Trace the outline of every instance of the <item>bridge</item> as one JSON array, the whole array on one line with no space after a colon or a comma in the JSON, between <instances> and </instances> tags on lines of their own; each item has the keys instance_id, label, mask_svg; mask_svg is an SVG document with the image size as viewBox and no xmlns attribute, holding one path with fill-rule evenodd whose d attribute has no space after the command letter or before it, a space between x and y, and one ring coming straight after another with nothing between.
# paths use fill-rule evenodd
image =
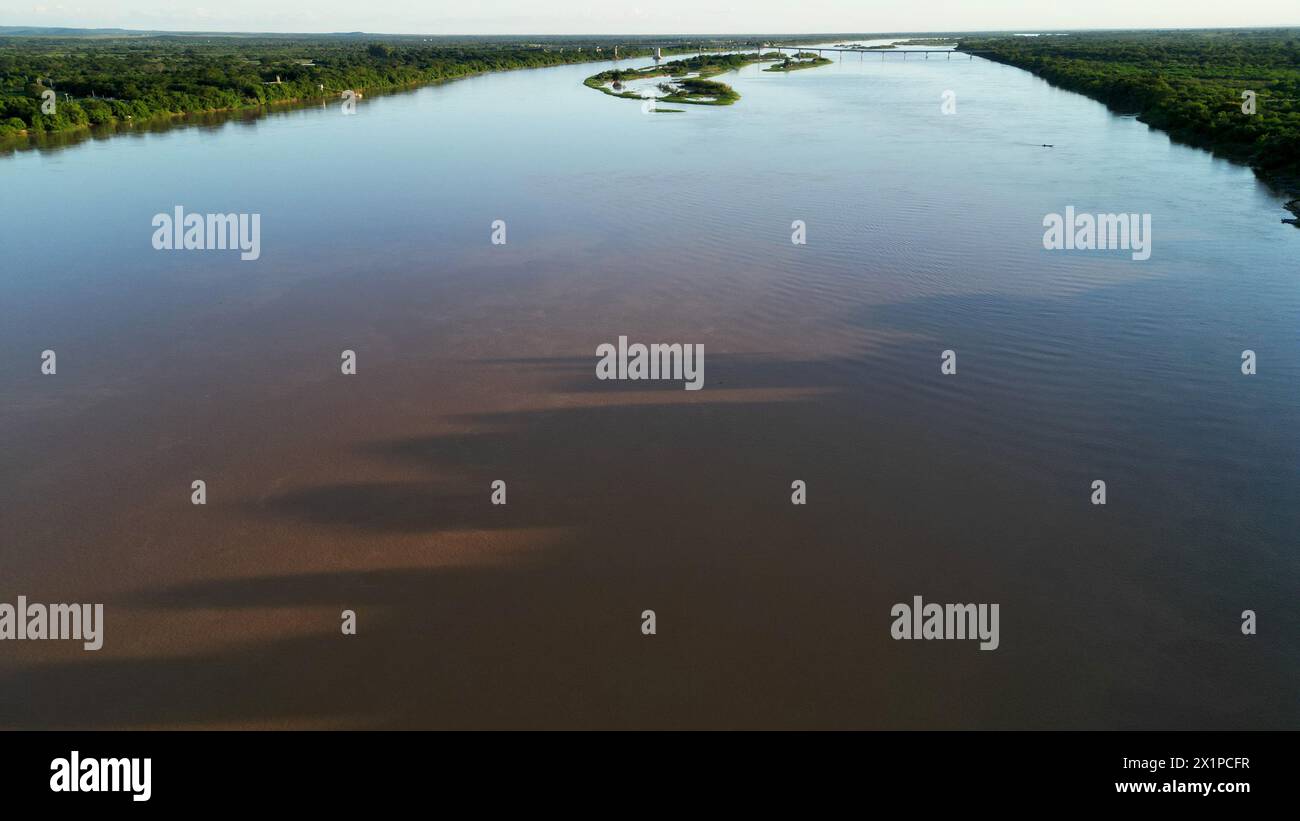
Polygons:
<instances>
[{"instance_id":1,"label":"bridge","mask_svg":"<svg viewBox=\"0 0 1300 821\"><path fill-rule=\"evenodd\" d=\"M719 44L709 47L701 43L663 43L648 46L656 63L662 60L666 52L670 54L681 54L693 51L702 56L707 52L724 53L743 53L751 46L761 53L765 51L775 51L782 54L786 51L814 53L821 57L824 52L840 53L842 61L843 53L857 53L863 59L862 55L880 53L882 61L887 54L902 54L905 61L908 54L924 54L927 61L931 54L944 54L949 61L953 54L966 55L972 60L977 55L995 53L991 50L962 50L938 48L861 48L819 47L775 43L767 44ZM614 60L620 59L619 46L614 46Z\"/></svg>"},{"instance_id":2,"label":"bridge","mask_svg":"<svg viewBox=\"0 0 1300 821\"><path fill-rule=\"evenodd\" d=\"M863 55L870 53L879 53L883 61L885 54L903 54L903 59L907 59L907 54L925 54L928 60L930 54L946 54L949 61L954 53L968 55L968 59L973 59L974 55L992 53L992 50L968 50L958 51L954 49L900 48L850 48L828 47L811 47L794 45L772 44L766 47L782 53L786 50L799 52L816 53L822 57L822 52L840 52L842 60L843 53L856 53Z\"/></svg>"}]
</instances>

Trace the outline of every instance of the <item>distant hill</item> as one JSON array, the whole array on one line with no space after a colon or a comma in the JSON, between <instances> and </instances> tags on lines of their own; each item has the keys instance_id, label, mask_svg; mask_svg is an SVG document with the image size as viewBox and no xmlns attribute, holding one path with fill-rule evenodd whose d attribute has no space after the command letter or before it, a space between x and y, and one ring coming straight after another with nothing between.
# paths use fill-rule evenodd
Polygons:
<instances>
[{"instance_id":1,"label":"distant hill","mask_svg":"<svg viewBox=\"0 0 1300 821\"><path fill-rule=\"evenodd\" d=\"M156 35L160 32L146 32L123 29L99 29L77 28L43 27L0 26L0 36L107 36L111 37Z\"/></svg>"}]
</instances>

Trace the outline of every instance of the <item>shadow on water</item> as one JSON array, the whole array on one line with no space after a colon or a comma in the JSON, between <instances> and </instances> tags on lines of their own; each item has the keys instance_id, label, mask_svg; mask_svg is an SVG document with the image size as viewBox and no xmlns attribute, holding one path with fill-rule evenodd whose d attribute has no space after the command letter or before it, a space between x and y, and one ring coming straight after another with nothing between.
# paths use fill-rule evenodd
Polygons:
<instances>
[{"instance_id":1,"label":"shadow on water","mask_svg":"<svg viewBox=\"0 0 1300 821\"><path fill-rule=\"evenodd\" d=\"M319 634L249 642L191 655L138 659L97 656L20 671L0 682L0 725L33 727L318 722L394 727L1274 727L1296 725L1295 664L1284 636L1297 634L1284 585L1269 587L1268 577L1295 577L1295 564L1276 565L1294 524L1273 492L1214 500L1215 470L1199 476L1176 458L1180 440L1198 435L1197 421L1176 413L1177 392L1111 429L1109 460L1128 450L1132 474L1113 473L1116 501L1103 511L1086 504L1096 434L1058 426L1058 437L1034 437L1032 428L1055 424L1042 411L1088 401L1088 383L1030 370L991 392L919 376L938 369L932 345L909 343L864 357L799 363L770 356L709 356L706 390L597 384L588 358L493 360L485 367L546 369L560 394L609 401L453 418L467 433L383 438L360 444L355 455L416 475L411 480L307 486L225 508L228 516L348 535L365 556L388 534L427 534L431 557L447 535L472 529L515 541L520 548L500 563L271 574L145 589L117 605L159 614L280 608L356 609L360 635L341 637L331 614ZM852 322L913 329L939 314L963 312L963 374L980 371L979 352L1002 350L1019 337L1004 319L1014 315L1074 344L1097 334L1088 317L1038 302L978 295L869 309ZM983 654L970 642L897 642L889 639L890 606L915 595L934 601L1000 602L1003 646ZM1234 635L1243 600L1272 616L1275 633L1248 642ZM509 505L491 506L486 488L498 477L508 482ZM807 481L809 505L790 504L792 479ZM658 635L640 635L640 613L657 611ZM1025 468L1025 460L1056 461L1055 474ZM1067 355L1055 364L1067 374L1088 374ZM525 549L539 527L552 535L543 548ZM879 390L906 372L913 388Z\"/></svg>"}]
</instances>

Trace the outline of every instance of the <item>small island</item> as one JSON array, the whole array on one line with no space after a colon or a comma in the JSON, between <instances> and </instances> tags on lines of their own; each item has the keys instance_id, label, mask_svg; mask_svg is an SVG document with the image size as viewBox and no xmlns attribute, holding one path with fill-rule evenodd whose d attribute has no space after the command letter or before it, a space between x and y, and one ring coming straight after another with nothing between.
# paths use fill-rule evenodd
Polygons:
<instances>
[{"instance_id":1,"label":"small island","mask_svg":"<svg viewBox=\"0 0 1300 821\"><path fill-rule=\"evenodd\" d=\"M728 85L708 78L755 63L781 61L785 56L777 52L755 53L712 55L699 55L639 69L612 69L586 78L583 85L614 97L637 100L653 100L670 103L701 105L732 105L742 96ZM664 96L646 95L626 87L627 82L667 76L667 81L657 84ZM680 110L655 109L659 111L676 113Z\"/></svg>"},{"instance_id":2,"label":"small island","mask_svg":"<svg viewBox=\"0 0 1300 821\"><path fill-rule=\"evenodd\" d=\"M811 68L832 63L833 61L818 54L810 52L798 52L792 57L786 57L780 62L763 70L770 72L786 72L803 69Z\"/></svg>"}]
</instances>

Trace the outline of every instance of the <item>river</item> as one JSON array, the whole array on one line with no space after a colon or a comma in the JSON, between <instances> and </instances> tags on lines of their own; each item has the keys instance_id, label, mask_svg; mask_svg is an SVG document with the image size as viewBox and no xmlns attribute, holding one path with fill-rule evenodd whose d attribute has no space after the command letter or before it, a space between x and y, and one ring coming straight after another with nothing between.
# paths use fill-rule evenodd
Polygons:
<instances>
[{"instance_id":1,"label":"river","mask_svg":"<svg viewBox=\"0 0 1300 821\"><path fill-rule=\"evenodd\" d=\"M2 600L105 603L104 649L67 642L11 642L0 656L0 725L29 727L499 727L1300 728L1300 504L1300 233L1254 174L1015 69L978 58L862 53L820 68L777 74L753 66L719 77L743 95L737 105L652 114L581 85L608 63L508 72L342 103L86 141L0 157L5 268L0 275L0 495L4 500ZM619 339L704 345L704 387L596 380L596 348ZM999 603L1001 643L893 640L890 607L919 595L929 602ZM260 252L154 250L152 218L180 206L188 212L260 214ZM1070 206L1082 213L1150 214L1152 252L1045 250L1043 219ZM340 373L342 351L356 352L357 374ZM508 486L507 505L489 503L495 480ZM341 633L342 610L356 613L357 635ZM941 352L956 352L956 374L941 374ZM794 481L806 482L807 505L790 503ZM57 373L41 374L44 350L57 353ZM1242 351L1256 352L1257 373L1242 374ZM655 610L656 635L642 635L643 611ZM1242 635L1244 610L1256 612L1257 634ZM206 505L192 505L193 481L205 482Z\"/></svg>"}]
</instances>

